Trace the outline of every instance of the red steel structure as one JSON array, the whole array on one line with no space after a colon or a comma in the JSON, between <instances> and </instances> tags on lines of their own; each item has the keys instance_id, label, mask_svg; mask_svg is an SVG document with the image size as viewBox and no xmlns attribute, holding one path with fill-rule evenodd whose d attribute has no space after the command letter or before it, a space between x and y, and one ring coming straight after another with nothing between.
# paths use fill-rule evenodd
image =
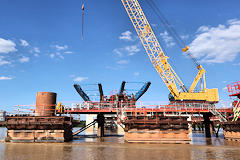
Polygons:
<instances>
[{"instance_id":1,"label":"red steel structure","mask_svg":"<svg viewBox=\"0 0 240 160\"><path fill-rule=\"evenodd\" d=\"M91 103L78 107L66 108L64 112L66 113L73 114L95 114L99 113L114 114L118 114L119 112L123 112L132 115L137 115L146 116L149 114L163 113L166 115L175 113L179 114L194 114L209 113L212 106L209 106L209 104L207 104L191 103L191 107L186 103L177 104L171 105L157 105L159 104L151 105L146 105L142 106L134 105L128 105L123 103L119 103L118 105L111 103L106 104L99 102ZM231 107L227 108L215 109L219 112L223 113L232 114L233 111ZM128 103L131 104L135 104L133 103Z\"/></svg>"},{"instance_id":2,"label":"red steel structure","mask_svg":"<svg viewBox=\"0 0 240 160\"><path fill-rule=\"evenodd\" d=\"M123 103L121 102L116 103L116 101L102 102L94 102L90 101L92 102L88 102L76 103L71 106L63 105L64 107L62 115L63 114L96 114L100 113L111 114L117 114L120 112L130 113L133 115L146 115L149 113L165 113L167 114L179 112L178 113L196 114L201 113L209 113L212 106L209 106L209 104L201 103L191 103L191 105L189 105L189 103L182 102L184 103L180 103L168 105L156 104L152 105L146 104L146 105L142 102L136 104L136 102ZM26 113L34 113L35 111L35 105L19 105L15 107L18 107L17 111L22 111ZM233 111L231 107L227 108L218 108L216 109L218 112L231 114ZM55 113L59 113L58 109ZM48 110L47 107L46 110ZM26 109L21 109L24 108Z\"/></svg>"},{"instance_id":3,"label":"red steel structure","mask_svg":"<svg viewBox=\"0 0 240 160\"><path fill-rule=\"evenodd\" d=\"M228 92L230 93L229 96L232 97L236 97L239 99L234 99L233 104L232 102L233 107L234 117L233 121L237 121L237 120L240 116L240 108L239 110L240 104L240 81L232 83L228 85L227 86Z\"/></svg>"},{"instance_id":4,"label":"red steel structure","mask_svg":"<svg viewBox=\"0 0 240 160\"><path fill-rule=\"evenodd\" d=\"M228 85L227 86L228 92L231 94L228 96L237 96L240 100L240 81L236 82L235 82Z\"/></svg>"}]
</instances>

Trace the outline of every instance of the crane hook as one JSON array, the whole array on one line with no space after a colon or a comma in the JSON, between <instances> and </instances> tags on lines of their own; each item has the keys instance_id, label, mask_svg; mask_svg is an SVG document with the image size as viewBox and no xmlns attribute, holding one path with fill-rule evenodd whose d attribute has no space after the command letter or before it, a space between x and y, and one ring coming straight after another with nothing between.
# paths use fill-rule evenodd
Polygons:
<instances>
[{"instance_id":1,"label":"crane hook","mask_svg":"<svg viewBox=\"0 0 240 160\"><path fill-rule=\"evenodd\" d=\"M82 41L83 39L83 33L84 29L83 31L84 23L84 2L82 5L82 9L81 7L82 11Z\"/></svg>"}]
</instances>

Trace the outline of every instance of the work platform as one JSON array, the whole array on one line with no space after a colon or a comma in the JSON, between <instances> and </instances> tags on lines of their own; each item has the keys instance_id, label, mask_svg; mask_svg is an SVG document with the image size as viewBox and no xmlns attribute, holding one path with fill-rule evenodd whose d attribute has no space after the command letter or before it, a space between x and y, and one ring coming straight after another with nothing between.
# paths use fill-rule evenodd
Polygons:
<instances>
[{"instance_id":1,"label":"work platform","mask_svg":"<svg viewBox=\"0 0 240 160\"><path fill-rule=\"evenodd\" d=\"M125 126L125 130L124 128L125 133L124 137L125 141L130 142L137 143L135 142L146 143L190 143L191 141L190 132L191 134L191 127L189 126L189 122L187 121L188 117L184 117L168 116L169 117L161 116L145 117L144 115L143 117L139 116L137 117L135 116L131 117L128 117L123 123Z\"/></svg>"},{"instance_id":2,"label":"work platform","mask_svg":"<svg viewBox=\"0 0 240 160\"><path fill-rule=\"evenodd\" d=\"M76 115L87 114L95 114L98 116L94 119L92 124L98 124L98 136L100 137L104 136L105 115L116 115L117 123L125 125L125 139L127 142L168 143L191 143L189 136L191 132L191 124L196 121L204 123L205 132L207 137L211 137L210 129L210 125L214 126L212 121L221 123L223 121L219 115L228 118L233 112L232 108L216 108L215 104L203 103L196 103L190 102L186 103L182 102L173 103L166 105L160 103L128 101L129 102L114 101L94 102L92 101L86 102L75 103L60 103L54 107L52 103L46 104L41 103L41 104L26 106L17 105L18 116L14 117L10 117L6 119L6 123L8 130L7 135L8 133L7 141L16 141L29 140L35 142L50 142L55 139L57 141L61 139L62 142L71 140L73 136L77 135L86 128L88 128L91 124L86 124L86 127L84 127L72 134L72 119L66 123L61 121L62 117L67 117L71 119ZM36 116L36 113L45 115L45 114L53 116ZM60 128L64 126L68 128Z\"/></svg>"},{"instance_id":3,"label":"work platform","mask_svg":"<svg viewBox=\"0 0 240 160\"><path fill-rule=\"evenodd\" d=\"M146 115L150 113L155 113L176 114L197 114L208 113L212 111L213 109L220 113L224 113L222 114L229 113L233 113L233 112L232 108L218 108L217 109L215 105L210 105L206 103L180 103L172 105L163 105L159 104L151 105L145 105L140 103L141 105L136 104L132 105L135 103L119 103L117 104L113 102L104 103L98 102L88 102L90 103L82 102L84 103L80 103L68 106L65 106L64 113L71 114L96 114L100 113L107 114L117 114L120 112L129 113L127 114L133 115L138 114L142 115Z\"/></svg>"},{"instance_id":4,"label":"work platform","mask_svg":"<svg viewBox=\"0 0 240 160\"><path fill-rule=\"evenodd\" d=\"M8 142L60 142L71 141L72 139L72 119L71 117L59 116L47 116L49 117L43 116L12 116L10 117L6 117L6 122L5 122L7 130L7 136L5 140Z\"/></svg>"}]
</instances>

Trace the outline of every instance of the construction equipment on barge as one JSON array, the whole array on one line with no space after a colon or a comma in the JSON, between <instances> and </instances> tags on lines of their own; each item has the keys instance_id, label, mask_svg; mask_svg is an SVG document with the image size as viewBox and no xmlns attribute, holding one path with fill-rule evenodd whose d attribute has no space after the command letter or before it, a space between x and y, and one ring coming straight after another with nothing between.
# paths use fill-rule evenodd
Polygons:
<instances>
[{"instance_id":1,"label":"construction equipment on barge","mask_svg":"<svg viewBox=\"0 0 240 160\"><path fill-rule=\"evenodd\" d=\"M23 115L7 116L5 123L7 130L7 135L4 141L11 142L64 142L72 140L72 126L73 128L72 121L73 121L72 117L64 116L56 116L56 100L57 94L52 92L38 92L36 98L36 107L34 110L34 115Z\"/></svg>"},{"instance_id":2,"label":"construction equipment on barge","mask_svg":"<svg viewBox=\"0 0 240 160\"><path fill-rule=\"evenodd\" d=\"M170 99L170 104L179 103L189 103L191 106L194 102L201 103L203 102L208 104L211 109L209 113L203 113L204 121L205 123L206 137L211 137L210 128L210 115L218 116L221 121L226 121L225 117L221 113L217 112L215 104L219 101L218 92L218 88L208 89L206 87L205 74L205 70L189 52L189 47L186 45L183 46L182 51L187 53L194 62L198 70L198 73L189 89L187 88L176 73L167 60L168 58L164 53L143 11L138 1L139 0L121 0L128 15L143 45L143 46L151 61L151 62L155 68L165 84L168 88L170 92L169 101ZM201 84L201 91L195 91L195 89L200 80ZM151 136L149 136L145 139L151 139ZM162 19L163 23L167 19ZM151 1L152 5L155 2ZM176 36L177 34L175 31L174 33ZM180 36L177 38L181 40Z\"/></svg>"},{"instance_id":3,"label":"construction equipment on barge","mask_svg":"<svg viewBox=\"0 0 240 160\"><path fill-rule=\"evenodd\" d=\"M99 102L93 102L86 91L86 90L90 90L88 89L84 90L80 85L81 84L74 84L75 89L85 102L84 103L85 107L86 105L88 109L93 109L97 106L100 108L111 108L116 110L118 112L109 112L117 115L113 116L107 116L108 112L105 113L101 112L95 112L96 115L97 113L97 120L94 120L93 117L88 114L86 116L87 125L85 128L93 131L93 126L97 121L98 125L98 136L100 137L104 136L104 123L106 125L105 126L109 126L116 125L114 121L118 118L125 116L123 110L125 108L134 108L136 107L136 103L144 94L148 89L151 84L151 82L143 82L143 84L141 88L137 90L136 89L138 88L135 88L136 92L132 92L131 94L127 93L126 84L131 83L137 83L135 82L130 82L122 81L119 91L117 91L109 96L104 95L104 94L101 82L97 84L98 88L99 98ZM80 133L86 129L82 128L80 129L73 134L76 135ZM71 113L70 109L68 113ZM118 127L120 127L119 124Z\"/></svg>"},{"instance_id":4,"label":"construction equipment on barge","mask_svg":"<svg viewBox=\"0 0 240 160\"><path fill-rule=\"evenodd\" d=\"M188 90L179 77L168 62L167 60L168 58L164 53L145 15L138 1L139 0L121 0L132 23L151 61L151 62L159 74L165 84L168 88L171 94L170 99L172 101L205 101L211 103L215 103L219 101L218 92L218 88L208 89L206 88L205 75L205 71L203 67L199 64L189 52L188 53L194 61L196 65L199 72L195 78L190 88ZM196 86L201 79L201 91L199 92L194 91ZM182 51L187 52L189 47L185 45Z\"/></svg>"},{"instance_id":5,"label":"construction equipment on barge","mask_svg":"<svg viewBox=\"0 0 240 160\"><path fill-rule=\"evenodd\" d=\"M146 108L144 105L141 109L136 107L136 102L147 90L151 83L146 83L137 93L131 96L124 94L124 88L126 82L122 82L120 90L117 94L112 94L110 97L104 96L102 85L98 84L100 96L100 102L93 102L80 86L76 84L74 86L76 90L84 100L85 108L64 108L60 102L57 108L61 113L80 114L90 113L91 114L98 114L97 119L85 127L74 133L76 135L86 128L93 124L98 123L98 136L104 136L104 114L108 113L120 115L126 115L121 122L125 125L125 140L129 142L180 143L189 143L191 140L189 136L191 131L189 123L192 121L187 119L194 113L202 114L205 125L206 134L210 136L210 117L213 115L219 118L219 121L223 122L227 119L219 113L214 104L219 101L217 88L207 90L205 79L205 69L192 57L199 71L189 90L180 79L167 61L168 57L164 54L158 41L138 2L137 0L121 0L151 61L153 65L168 88L171 94L170 99L171 103L165 108L160 105L155 108ZM34 117L28 116L22 118L16 117L11 118L7 117L8 137L8 141L27 139L27 135L31 135L31 140L35 142L41 140L59 140L58 138L60 135L60 140L67 141L71 139L73 135L71 131L72 127L72 122L71 118L65 118L61 116L55 117L55 113L56 99L51 99L51 94L46 97L51 100L44 99L47 104L36 102L36 114ZM201 80L201 91L198 92L194 89ZM188 54L189 46L185 46L182 50ZM49 112L41 112L48 105ZM52 125L54 131L50 131L48 127ZM39 132L44 133L39 135ZM186 115L181 115L183 113Z\"/></svg>"}]
</instances>

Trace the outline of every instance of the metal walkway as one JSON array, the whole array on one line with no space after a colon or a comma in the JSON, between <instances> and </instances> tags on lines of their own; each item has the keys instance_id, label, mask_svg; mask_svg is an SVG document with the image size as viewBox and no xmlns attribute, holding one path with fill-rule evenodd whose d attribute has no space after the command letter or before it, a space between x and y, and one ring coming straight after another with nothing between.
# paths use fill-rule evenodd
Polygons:
<instances>
[{"instance_id":1,"label":"metal walkway","mask_svg":"<svg viewBox=\"0 0 240 160\"><path fill-rule=\"evenodd\" d=\"M131 103L131 105L125 103L117 103L119 104L108 102L110 103L106 103L94 102L89 103L83 102L85 103L73 105L72 107L65 107L65 108L64 112L70 114L95 114L99 113L114 114L118 114L119 112L123 112L127 113L134 114L146 115L150 113L162 113L183 114L189 114L208 113L212 113L213 115L218 117L221 121L225 121L227 119L220 113L233 113L233 108L231 108L217 109L215 105L211 105L203 103L183 103L179 104L163 105L132 105L134 103Z\"/></svg>"}]
</instances>

